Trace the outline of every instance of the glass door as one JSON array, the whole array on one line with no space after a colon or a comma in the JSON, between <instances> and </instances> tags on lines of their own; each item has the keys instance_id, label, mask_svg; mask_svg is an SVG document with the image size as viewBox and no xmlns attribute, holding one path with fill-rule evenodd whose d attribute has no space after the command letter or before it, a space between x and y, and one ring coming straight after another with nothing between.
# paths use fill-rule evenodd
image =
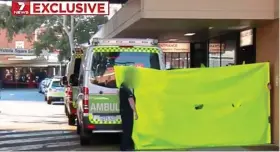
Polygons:
<instances>
[{"instance_id":1,"label":"glass door","mask_svg":"<svg viewBox=\"0 0 280 152\"><path fill-rule=\"evenodd\" d=\"M190 63L191 68L198 68L202 66L202 65L207 66L208 66L208 43L206 42L202 42L204 43L191 43L191 50L190 57L191 57L190 59L191 63L190 61L191 65Z\"/></svg>"},{"instance_id":2,"label":"glass door","mask_svg":"<svg viewBox=\"0 0 280 152\"><path fill-rule=\"evenodd\" d=\"M170 68L174 69L189 68L190 68L190 53L188 52L179 53L175 52L171 52L167 53L164 53L165 57L165 59L166 69L170 69Z\"/></svg>"}]
</instances>

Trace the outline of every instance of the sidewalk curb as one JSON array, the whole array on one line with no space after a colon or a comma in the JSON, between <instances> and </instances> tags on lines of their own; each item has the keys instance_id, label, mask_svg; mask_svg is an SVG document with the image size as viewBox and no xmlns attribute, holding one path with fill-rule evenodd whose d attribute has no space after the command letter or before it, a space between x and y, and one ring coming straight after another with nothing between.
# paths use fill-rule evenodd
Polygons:
<instances>
[{"instance_id":1,"label":"sidewalk curb","mask_svg":"<svg viewBox=\"0 0 280 152\"><path fill-rule=\"evenodd\" d=\"M279 151L279 146L274 144L267 144L269 145L265 145L253 146L247 146L242 148L244 148L248 150L249 151Z\"/></svg>"}]
</instances>

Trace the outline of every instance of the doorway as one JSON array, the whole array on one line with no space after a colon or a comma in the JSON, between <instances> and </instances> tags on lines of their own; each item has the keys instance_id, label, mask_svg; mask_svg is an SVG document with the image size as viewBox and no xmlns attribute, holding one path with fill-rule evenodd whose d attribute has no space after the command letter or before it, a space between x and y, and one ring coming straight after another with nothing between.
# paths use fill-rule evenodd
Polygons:
<instances>
[{"instance_id":1,"label":"doorway","mask_svg":"<svg viewBox=\"0 0 280 152\"><path fill-rule=\"evenodd\" d=\"M256 51L254 46L252 45L250 46L241 47L237 53L237 64L243 64L245 62L246 64L255 63L256 63Z\"/></svg>"},{"instance_id":2,"label":"doorway","mask_svg":"<svg viewBox=\"0 0 280 152\"><path fill-rule=\"evenodd\" d=\"M247 30L240 32L240 41L239 46L240 46L237 52L236 53L237 61L236 59L236 64L244 64L256 63L256 30L254 29L250 29L248 30Z\"/></svg>"},{"instance_id":3,"label":"doorway","mask_svg":"<svg viewBox=\"0 0 280 152\"><path fill-rule=\"evenodd\" d=\"M191 68L198 68L202 66L202 65L204 66L208 66L208 47L207 42L203 42L205 43L191 43L191 44L190 63Z\"/></svg>"}]
</instances>

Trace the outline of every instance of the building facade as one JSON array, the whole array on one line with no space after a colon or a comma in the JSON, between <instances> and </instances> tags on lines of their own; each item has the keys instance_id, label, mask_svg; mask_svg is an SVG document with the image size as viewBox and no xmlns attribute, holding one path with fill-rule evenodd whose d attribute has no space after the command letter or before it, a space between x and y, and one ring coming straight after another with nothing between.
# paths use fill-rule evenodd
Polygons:
<instances>
[{"instance_id":1,"label":"building facade","mask_svg":"<svg viewBox=\"0 0 280 152\"><path fill-rule=\"evenodd\" d=\"M272 124L272 143L279 145L279 7L279 0L210 0L175 0L171 1L167 0L129 0L120 11L117 12L92 38L155 38L159 40L160 46L165 53L165 62L167 68L181 68L200 67L202 64L209 67L214 67L253 63L258 62L269 62L271 69L271 82L272 88L271 92Z\"/></svg>"},{"instance_id":2,"label":"building facade","mask_svg":"<svg viewBox=\"0 0 280 152\"><path fill-rule=\"evenodd\" d=\"M45 56L43 55L39 57L36 56L33 48L34 36L36 39L38 32L34 34L32 39L28 39L26 34L19 34L15 35L12 41L8 41L6 34L6 30L0 30L0 40L1 38L0 45L0 79L3 80L3 87L10 87L14 88L23 87L37 87L38 83L44 78L59 74L61 69L60 63L58 61L57 54Z\"/></svg>"}]
</instances>

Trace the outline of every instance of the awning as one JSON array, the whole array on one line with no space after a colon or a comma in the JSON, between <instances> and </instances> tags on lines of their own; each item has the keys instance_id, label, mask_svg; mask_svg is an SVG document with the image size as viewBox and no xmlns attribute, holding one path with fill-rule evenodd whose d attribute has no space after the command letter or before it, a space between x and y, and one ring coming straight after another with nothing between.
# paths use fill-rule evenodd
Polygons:
<instances>
[{"instance_id":1,"label":"awning","mask_svg":"<svg viewBox=\"0 0 280 152\"><path fill-rule=\"evenodd\" d=\"M275 19L275 9L272 1L260 0L256 3L255 1L249 0L238 1L230 0L226 2L215 3L208 0L202 0L192 1L182 0L174 2L169 0L130 0L110 20L92 37L103 38L111 38L115 37L122 38L151 38L164 39L169 39L175 35L185 40L201 40L212 36L219 35L224 32L235 30L239 30L256 26L266 21ZM187 33L197 33L192 38L183 36Z\"/></svg>"}]
</instances>

